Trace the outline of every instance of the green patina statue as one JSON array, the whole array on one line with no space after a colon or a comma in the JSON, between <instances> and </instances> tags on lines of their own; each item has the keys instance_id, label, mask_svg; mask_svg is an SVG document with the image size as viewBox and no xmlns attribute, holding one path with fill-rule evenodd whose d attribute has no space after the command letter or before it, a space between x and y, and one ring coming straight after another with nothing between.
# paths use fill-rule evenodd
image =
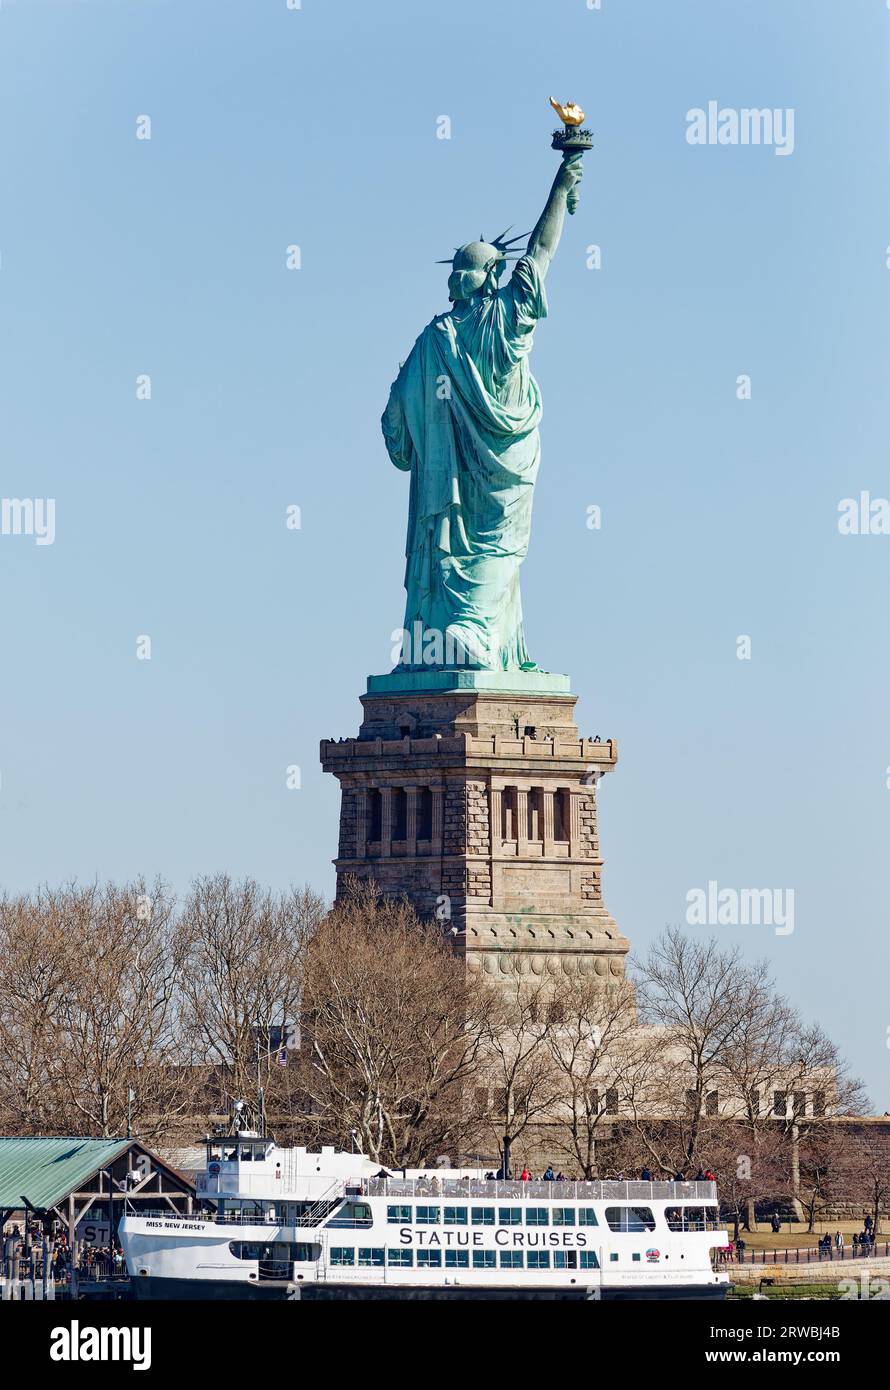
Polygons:
<instances>
[{"instance_id":1,"label":"green patina statue","mask_svg":"<svg viewBox=\"0 0 890 1390\"><path fill-rule=\"evenodd\" d=\"M381 428L394 466L411 473L405 586L407 601L399 672L462 667L484 672L533 672L538 669L528 654L523 631L519 570L528 548L534 487L540 460L541 395L528 363L535 327L548 311L543 281L560 239L566 210L575 211L583 148L589 148L589 133L566 130L553 138L563 157L544 209L523 254L510 250L518 238L473 241L457 249L448 283L451 310L436 317L422 332L392 387ZM508 284L498 287L507 259L517 260Z\"/></svg>"}]
</instances>

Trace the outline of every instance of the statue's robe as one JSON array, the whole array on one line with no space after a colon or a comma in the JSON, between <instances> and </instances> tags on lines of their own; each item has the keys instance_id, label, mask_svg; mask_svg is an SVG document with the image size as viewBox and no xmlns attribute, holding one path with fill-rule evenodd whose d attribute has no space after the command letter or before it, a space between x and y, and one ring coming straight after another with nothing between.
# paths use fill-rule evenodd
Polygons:
<instances>
[{"instance_id":1,"label":"statue's robe","mask_svg":"<svg viewBox=\"0 0 890 1390\"><path fill-rule=\"evenodd\" d=\"M423 633L439 634L445 656L428 664L468 664L495 670L532 668L523 633L518 569L528 549L534 486L539 466L540 393L528 363L536 322L548 312L539 268L530 256L516 263L510 282L491 296L478 293L433 320L422 332L392 387L381 428L394 466L411 473L407 545L405 626L412 648L402 654L402 664L421 668L425 659L415 644L418 622ZM427 644L427 657L436 653L435 642Z\"/></svg>"}]
</instances>

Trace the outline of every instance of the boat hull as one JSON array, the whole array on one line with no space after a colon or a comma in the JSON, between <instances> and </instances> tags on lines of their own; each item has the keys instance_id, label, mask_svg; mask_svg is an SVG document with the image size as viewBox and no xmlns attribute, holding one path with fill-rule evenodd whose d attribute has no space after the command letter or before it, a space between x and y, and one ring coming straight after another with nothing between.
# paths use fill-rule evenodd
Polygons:
<instances>
[{"instance_id":1,"label":"boat hull","mask_svg":"<svg viewBox=\"0 0 890 1390\"><path fill-rule=\"evenodd\" d=\"M545 1287L540 1288L451 1286L335 1284L331 1282L297 1284L236 1282L232 1281L143 1276L132 1280L133 1296L139 1301L201 1301L205 1300L258 1301L496 1301L688 1301L693 1300L722 1301L730 1289L728 1284L615 1287L602 1289Z\"/></svg>"}]
</instances>

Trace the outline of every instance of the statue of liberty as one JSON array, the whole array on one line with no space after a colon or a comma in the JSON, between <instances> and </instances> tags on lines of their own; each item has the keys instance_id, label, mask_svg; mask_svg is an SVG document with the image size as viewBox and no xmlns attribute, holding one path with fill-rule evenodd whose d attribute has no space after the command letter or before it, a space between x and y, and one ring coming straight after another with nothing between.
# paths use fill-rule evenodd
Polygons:
<instances>
[{"instance_id":1,"label":"statue of liberty","mask_svg":"<svg viewBox=\"0 0 890 1390\"><path fill-rule=\"evenodd\" d=\"M563 148L563 158L543 211L523 254L513 248L519 237L472 241L456 250L448 283L451 310L434 318L419 336L393 385L381 425L392 464L411 474L407 543L405 633L399 670L460 665L490 671L535 671L524 636L518 572L529 545L533 493L539 466L541 395L528 363L536 325L547 313L544 279L560 239L566 210L573 212L581 173L581 153L557 144ZM508 259L517 261L507 284L499 283Z\"/></svg>"}]
</instances>

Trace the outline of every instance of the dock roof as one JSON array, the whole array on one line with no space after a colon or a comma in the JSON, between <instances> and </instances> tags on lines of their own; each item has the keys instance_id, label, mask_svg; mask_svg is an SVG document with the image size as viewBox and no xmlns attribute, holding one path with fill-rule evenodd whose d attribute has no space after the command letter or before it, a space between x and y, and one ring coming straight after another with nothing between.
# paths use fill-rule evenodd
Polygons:
<instances>
[{"instance_id":1,"label":"dock roof","mask_svg":"<svg viewBox=\"0 0 890 1390\"><path fill-rule=\"evenodd\" d=\"M21 1207L23 1195L37 1209L51 1208L73 1191L79 1191L96 1172L113 1162L135 1142L131 1138L103 1139L60 1137L11 1138L0 1137L0 1209L17 1209Z\"/></svg>"}]
</instances>

